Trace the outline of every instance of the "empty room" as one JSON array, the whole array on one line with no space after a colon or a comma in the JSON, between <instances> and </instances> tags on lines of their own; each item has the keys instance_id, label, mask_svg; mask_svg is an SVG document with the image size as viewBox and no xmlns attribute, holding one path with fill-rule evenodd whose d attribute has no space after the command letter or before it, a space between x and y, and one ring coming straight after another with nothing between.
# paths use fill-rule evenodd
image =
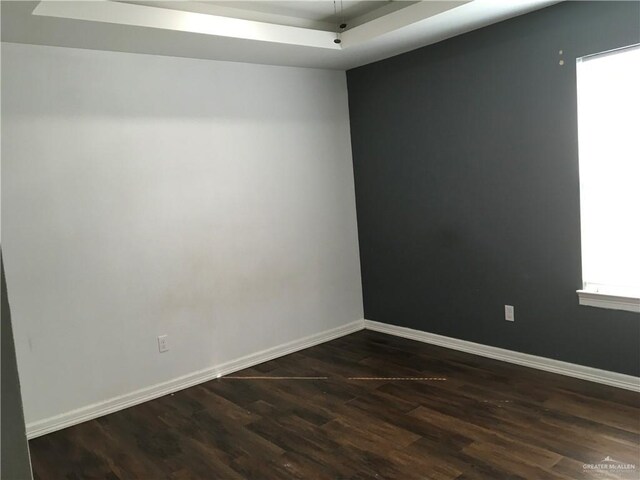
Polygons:
<instances>
[{"instance_id":1,"label":"empty room","mask_svg":"<svg viewBox=\"0 0 640 480\"><path fill-rule=\"evenodd\" d=\"M4 480L373 480L640 479L640 1L463 0L131 1L127 0L1 1L1 153L2 357L0 477Z\"/></svg>"}]
</instances>

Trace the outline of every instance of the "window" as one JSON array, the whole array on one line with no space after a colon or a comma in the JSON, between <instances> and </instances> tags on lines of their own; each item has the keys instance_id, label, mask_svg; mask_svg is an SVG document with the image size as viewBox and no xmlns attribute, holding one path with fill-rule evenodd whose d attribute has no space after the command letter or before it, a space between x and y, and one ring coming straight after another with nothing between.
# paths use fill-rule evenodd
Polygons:
<instances>
[{"instance_id":1,"label":"window","mask_svg":"<svg viewBox=\"0 0 640 480\"><path fill-rule=\"evenodd\" d=\"M577 59L578 118L583 288L578 292L580 304L640 312L640 44L626 48Z\"/></svg>"}]
</instances>

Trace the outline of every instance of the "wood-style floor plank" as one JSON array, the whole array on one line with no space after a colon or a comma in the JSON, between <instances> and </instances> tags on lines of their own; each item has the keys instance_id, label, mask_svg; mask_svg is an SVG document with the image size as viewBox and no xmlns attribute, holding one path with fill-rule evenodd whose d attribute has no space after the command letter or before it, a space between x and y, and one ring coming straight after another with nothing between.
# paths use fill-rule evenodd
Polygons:
<instances>
[{"instance_id":1,"label":"wood-style floor plank","mask_svg":"<svg viewBox=\"0 0 640 480\"><path fill-rule=\"evenodd\" d=\"M535 370L370 331L361 331L119 412L32 440L30 444L35 480L134 479L208 480L351 479L453 480L472 479L610 479L631 480L640 478L640 394ZM606 456L626 464L636 464L636 470L589 472L583 465L601 463ZM322 379L294 379L290 377L327 377Z\"/></svg>"}]
</instances>

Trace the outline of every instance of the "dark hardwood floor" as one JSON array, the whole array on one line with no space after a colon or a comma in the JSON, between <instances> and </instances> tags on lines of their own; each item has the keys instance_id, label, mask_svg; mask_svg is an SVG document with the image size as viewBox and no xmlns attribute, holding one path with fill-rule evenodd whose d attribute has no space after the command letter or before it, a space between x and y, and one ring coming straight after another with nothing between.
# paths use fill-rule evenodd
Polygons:
<instances>
[{"instance_id":1,"label":"dark hardwood floor","mask_svg":"<svg viewBox=\"0 0 640 480\"><path fill-rule=\"evenodd\" d=\"M393 479L566 479L640 479L640 394L543 372L369 331L362 331L273 361L30 441L35 479ZM585 469L585 464L601 464L606 457L622 463L604 462L610 470ZM328 377L311 379L289 379L281 377ZM635 463L636 469L620 468Z\"/></svg>"}]
</instances>

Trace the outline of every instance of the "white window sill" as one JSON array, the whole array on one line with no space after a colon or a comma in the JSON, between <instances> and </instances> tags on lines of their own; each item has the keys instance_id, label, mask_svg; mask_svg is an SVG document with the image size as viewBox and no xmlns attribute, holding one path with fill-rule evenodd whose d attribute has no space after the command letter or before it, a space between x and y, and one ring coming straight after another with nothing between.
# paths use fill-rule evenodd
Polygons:
<instances>
[{"instance_id":1,"label":"white window sill","mask_svg":"<svg viewBox=\"0 0 640 480\"><path fill-rule=\"evenodd\" d=\"M640 313L640 298L625 296L599 293L583 290L577 290L580 305L628 311Z\"/></svg>"}]
</instances>

